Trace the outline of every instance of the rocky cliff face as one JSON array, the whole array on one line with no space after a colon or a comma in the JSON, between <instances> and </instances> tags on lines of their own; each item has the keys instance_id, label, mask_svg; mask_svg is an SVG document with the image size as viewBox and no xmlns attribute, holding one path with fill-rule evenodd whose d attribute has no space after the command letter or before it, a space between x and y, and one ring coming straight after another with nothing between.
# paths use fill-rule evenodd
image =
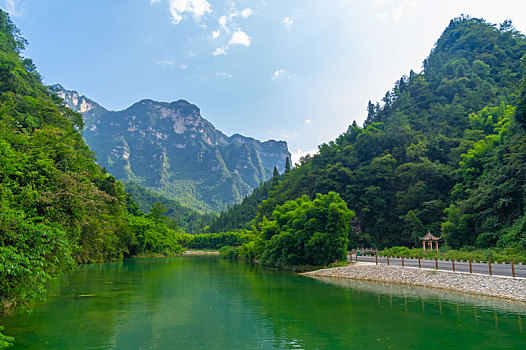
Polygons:
<instances>
[{"instance_id":1,"label":"rocky cliff face","mask_svg":"<svg viewBox=\"0 0 526 350\"><path fill-rule=\"evenodd\" d=\"M219 211L240 200L251 192L261 182L271 177L274 165L283 171L286 158L290 156L286 142L272 140L263 142L237 134L228 137L203 118L198 107L183 100L168 103L149 100L143 100L122 111L108 111L90 99L73 91L69 91L57 85L57 93L69 107L83 114L85 125L83 135L91 149L95 152L99 163L118 178L126 182L135 182L179 201L183 204L204 211Z\"/></svg>"}]
</instances>

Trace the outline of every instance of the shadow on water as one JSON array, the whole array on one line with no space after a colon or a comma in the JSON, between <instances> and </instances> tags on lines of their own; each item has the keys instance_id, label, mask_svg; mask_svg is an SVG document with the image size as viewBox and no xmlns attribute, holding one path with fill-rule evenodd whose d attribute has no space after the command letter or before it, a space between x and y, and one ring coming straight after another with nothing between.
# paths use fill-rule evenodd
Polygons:
<instances>
[{"instance_id":1,"label":"shadow on water","mask_svg":"<svg viewBox=\"0 0 526 350\"><path fill-rule=\"evenodd\" d=\"M208 256L198 256L167 259L133 259L118 263L87 265L49 285L48 302L36 304L31 313L24 312L0 316L0 324L6 325L6 333L17 337L16 349L338 349L361 348L383 349L388 348L419 349L466 348L489 349L495 348L510 349L524 348L526 340L522 322L526 319L526 304L428 289L351 280L315 279L267 269L243 263L235 263Z\"/></svg>"}]
</instances>

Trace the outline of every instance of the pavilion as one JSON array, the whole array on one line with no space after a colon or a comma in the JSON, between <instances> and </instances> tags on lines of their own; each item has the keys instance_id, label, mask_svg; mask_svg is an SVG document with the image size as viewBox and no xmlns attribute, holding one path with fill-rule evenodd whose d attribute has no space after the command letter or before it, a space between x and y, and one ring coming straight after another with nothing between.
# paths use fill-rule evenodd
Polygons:
<instances>
[{"instance_id":1,"label":"pavilion","mask_svg":"<svg viewBox=\"0 0 526 350\"><path fill-rule=\"evenodd\" d=\"M430 231L428 231L428 232L424 237L418 238L423 241L422 242L423 247L423 251L426 251L426 245L428 246L429 250L432 250L433 248L433 243L435 243L435 247L437 254L438 252L438 242L441 238L442 237L437 237L430 233Z\"/></svg>"}]
</instances>

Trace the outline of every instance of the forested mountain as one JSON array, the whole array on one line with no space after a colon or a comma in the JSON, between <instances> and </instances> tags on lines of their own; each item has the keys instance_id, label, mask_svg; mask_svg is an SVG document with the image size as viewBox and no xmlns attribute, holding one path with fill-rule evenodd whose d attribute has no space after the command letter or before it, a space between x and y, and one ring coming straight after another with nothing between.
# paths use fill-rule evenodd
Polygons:
<instances>
[{"instance_id":1,"label":"forested mountain","mask_svg":"<svg viewBox=\"0 0 526 350\"><path fill-rule=\"evenodd\" d=\"M449 246L456 247L469 245L483 247L518 244L526 249L526 137L524 129L518 121L525 120L524 91L519 99L526 66L526 39L507 21L498 27L479 19L460 17L451 21L424 62L422 72L405 74L378 104L369 102L367 119L362 128L354 123L334 141L319 146L319 154L301 159L301 165L293 169L262 203L252 224L257 224L272 216L275 206L305 195L315 198L316 193L338 192L356 216L352 222L351 244L383 247L395 245L414 245L427 230L442 234ZM247 211L242 205L226 213L232 217L237 215L231 211ZM250 223L246 220L230 226L246 226ZM523 112L514 108L519 103Z\"/></svg>"},{"instance_id":2,"label":"forested mountain","mask_svg":"<svg viewBox=\"0 0 526 350\"><path fill-rule=\"evenodd\" d=\"M262 201L267 199L272 185L272 181L268 180L255 189L251 195L244 198L242 202L234 205L221 213L221 214L210 222L209 227L210 232L225 232L237 229L241 229L248 228L248 224L256 215L258 211L258 208Z\"/></svg>"},{"instance_id":3,"label":"forested mountain","mask_svg":"<svg viewBox=\"0 0 526 350\"><path fill-rule=\"evenodd\" d=\"M157 205L149 216L142 214L131 197L124 191L124 186L95 162L93 153L81 138L82 116L63 105L63 101L41 83L41 78L31 60L20 56L26 43L6 13L0 10L0 312L43 296L47 279L73 268L76 263L115 261L131 254L176 254L182 250L179 238L182 234L174 221L162 216L163 208Z\"/></svg>"},{"instance_id":4,"label":"forested mountain","mask_svg":"<svg viewBox=\"0 0 526 350\"><path fill-rule=\"evenodd\" d=\"M272 176L272 169L276 166L283 171L286 158L290 156L286 142L272 140L263 142L237 134L228 137L218 130L201 115L198 107L183 100L167 103L148 100L143 100L122 111L109 111L88 98L73 91L66 90L59 85L55 85L58 96L64 99L69 107L81 113L86 124L83 136L90 147L95 153L99 163L120 180L139 184L170 199L175 199L183 205L202 211L219 211L235 203L239 202L261 183Z\"/></svg>"},{"instance_id":5,"label":"forested mountain","mask_svg":"<svg viewBox=\"0 0 526 350\"><path fill-rule=\"evenodd\" d=\"M213 213L201 213L193 209L183 206L177 201L168 199L154 192L134 183L126 183L125 188L126 192L130 194L140 209L146 213L151 213L152 209L156 203L162 204L166 210L165 215L170 218L177 221L178 226L186 232L192 234L197 234L204 233L204 227L217 218L217 214Z\"/></svg>"}]
</instances>

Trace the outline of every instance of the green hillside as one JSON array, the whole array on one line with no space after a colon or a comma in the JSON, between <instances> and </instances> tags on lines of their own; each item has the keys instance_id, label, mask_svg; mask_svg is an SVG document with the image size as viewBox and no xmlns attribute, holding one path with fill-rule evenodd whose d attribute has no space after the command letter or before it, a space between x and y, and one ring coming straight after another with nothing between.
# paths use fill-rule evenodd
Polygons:
<instances>
[{"instance_id":1,"label":"green hillside","mask_svg":"<svg viewBox=\"0 0 526 350\"><path fill-rule=\"evenodd\" d=\"M337 192L356 215L352 221L351 245L386 247L397 245L414 245L427 230L442 235L450 247L471 246L484 247L518 245L526 249L526 167L526 136L524 130L524 93L519 97L526 66L526 39L507 22L497 27L480 19L461 17L451 21L424 62L422 72L405 74L378 104L369 102L367 119L361 128L355 122L335 140L319 146L319 154L302 159L300 166L293 169L262 203L251 224L256 225L273 216L276 206L305 195L314 198L317 193ZM219 229L248 226L250 219L243 222L224 223ZM241 216L231 211L247 211L241 205L227 212L230 217ZM218 220L228 221L224 213ZM514 111L518 103L521 109Z\"/></svg>"},{"instance_id":2,"label":"green hillside","mask_svg":"<svg viewBox=\"0 0 526 350\"><path fill-rule=\"evenodd\" d=\"M197 234L204 233L204 228L211 221L217 217L217 215L213 213L207 213L203 214L187 207L182 206L179 202L169 199L143 187L134 183L126 183L125 188L126 192L130 194L141 210L146 213L150 213L155 203L160 203L165 207L166 211L165 215L177 221L179 227L189 234Z\"/></svg>"},{"instance_id":3,"label":"green hillside","mask_svg":"<svg viewBox=\"0 0 526 350\"><path fill-rule=\"evenodd\" d=\"M0 11L0 312L22 305L44 296L46 283L49 279L73 268L78 263L118 261L132 254L178 254L182 249L179 243L182 233L174 221L162 215L163 208L159 205L148 215L141 214L133 200L124 190L124 186L95 162L93 153L84 142L81 136L83 121L81 115L64 106L62 101L44 85L31 60L20 56L26 43L5 12ZM0 346L3 341L0 333Z\"/></svg>"}]
</instances>

